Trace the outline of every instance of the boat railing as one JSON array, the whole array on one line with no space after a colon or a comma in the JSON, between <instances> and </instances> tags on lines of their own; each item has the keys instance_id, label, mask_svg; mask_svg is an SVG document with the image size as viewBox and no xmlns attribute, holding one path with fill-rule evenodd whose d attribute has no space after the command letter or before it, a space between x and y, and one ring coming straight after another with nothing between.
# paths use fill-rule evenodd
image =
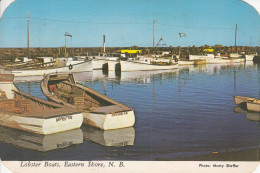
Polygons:
<instances>
[{"instance_id":1,"label":"boat railing","mask_svg":"<svg viewBox=\"0 0 260 173\"><path fill-rule=\"evenodd\" d=\"M54 103L46 101L30 95L21 91L12 90L14 93L28 99L38 103L39 104L41 104L49 107L58 108L62 108L62 105L61 105Z\"/></svg>"}]
</instances>

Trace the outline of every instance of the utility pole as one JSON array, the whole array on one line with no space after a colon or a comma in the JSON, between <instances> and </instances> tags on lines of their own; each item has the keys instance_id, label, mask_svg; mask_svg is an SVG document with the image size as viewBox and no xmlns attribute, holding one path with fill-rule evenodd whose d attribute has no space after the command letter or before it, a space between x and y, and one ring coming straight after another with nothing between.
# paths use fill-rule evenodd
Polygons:
<instances>
[{"instance_id":1,"label":"utility pole","mask_svg":"<svg viewBox=\"0 0 260 173\"><path fill-rule=\"evenodd\" d=\"M69 57L67 55L67 49L66 51L67 47L67 41L66 37L71 37L72 39L72 35L67 32L66 32L64 36L65 36L65 57Z\"/></svg>"},{"instance_id":2,"label":"utility pole","mask_svg":"<svg viewBox=\"0 0 260 173\"><path fill-rule=\"evenodd\" d=\"M237 24L236 24L235 37L235 52L237 52L236 42L237 34Z\"/></svg>"},{"instance_id":3,"label":"utility pole","mask_svg":"<svg viewBox=\"0 0 260 173\"><path fill-rule=\"evenodd\" d=\"M157 20L153 19L153 49L155 45L155 25L156 21Z\"/></svg>"},{"instance_id":4,"label":"utility pole","mask_svg":"<svg viewBox=\"0 0 260 173\"><path fill-rule=\"evenodd\" d=\"M250 48L251 46L252 36L250 36Z\"/></svg>"},{"instance_id":5,"label":"utility pole","mask_svg":"<svg viewBox=\"0 0 260 173\"><path fill-rule=\"evenodd\" d=\"M180 39L180 43L179 54L179 60L181 57L181 50L182 38L181 40L182 37L186 37L186 33L179 33Z\"/></svg>"},{"instance_id":6,"label":"utility pole","mask_svg":"<svg viewBox=\"0 0 260 173\"><path fill-rule=\"evenodd\" d=\"M105 35L103 35L103 53L105 53Z\"/></svg>"},{"instance_id":7,"label":"utility pole","mask_svg":"<svg viewBox=\"0 0 260 173\"><path fill-rule=\"evenodd\" d=\"M30 54L29 43L29 12L27 12L27 49L28 53L27 51L28 58L30 58Z\"/></svg>"}]
</instances>

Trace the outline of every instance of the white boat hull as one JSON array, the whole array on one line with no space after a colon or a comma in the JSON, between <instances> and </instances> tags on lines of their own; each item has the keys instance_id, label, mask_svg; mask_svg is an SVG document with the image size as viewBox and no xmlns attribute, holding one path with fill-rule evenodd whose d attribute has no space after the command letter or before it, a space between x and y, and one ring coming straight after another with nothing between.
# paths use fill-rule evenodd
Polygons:
<instances>
[{"instance_id":1,"label":"white boat hull","mask_svg":"<svg viewBox=\"0 0 260 173\"><path fill-rule=\"evenodd\" d=\"M163 70L174 69L178 68L178 64L166 65L154 65L145 63L141 63L129 61L122 61L120 62L121 68L121 72L132 71L140 71L157 70Z\"/></svg>"},{"instance_id":2,"label":"white boat hull","mask_svg":"<svg viewBox=\"0 0 260 173\"><path fill-rule=\"evenodd\" d=\"M117 61L108 61L108 70L111 71L115 71L116 69L116 64L119 64L121 62Z\"/></svg>"},{"instance_id":3,"label":"white boat hull","mask_svg":"<svg viewBox=\"0 0 260 173\"><path fill-rule=\"evenodd\" d=\"M241 58L243 56L237 53L231 53L230 56L230 58Z\"/></svg>"},{"instance_id":4,"label":"white boat hull","mask_svg":"<svg viewBox=\"0 0 260 173\"><path fill-rule=\"evenodd\" d=\"M57 68L45 69L38 69L40 70L34 69L28 69L24 70L22 69L12 70L12 74L14 74L16 76L43 76L47 74L52 73L66 72L73 73L77 72L92 71L93 69L92 62L90 61L86 62L76 64L69 66L61 67Z\"/></svg>"},{"instance_id":5,"label":"white boat hull","mask_svg":"<svg viewBox=\"0 0 260 173\"><path fill-rule=\"evenodd\" d=\"M93 60L92 59L93 69L94 70L98 70L103 69L104 64L108 63L107 60L97 59Z\"/></svg>"},{"instance_id":6,"label":"white boat hull","mask_svg":"<svg viewBox=\"0 0 260 173\"><path fill-rule=\"evenodd\" d=\"M84 118L83 123L85 124L99 128L103 130L107 130L118 129L122 128L131 127L134 125L135 121L134 111L132 110L130 111L119 112L112 114L104 114L94 113L92 112L88 113L84 112L83 115Z\"/></svg>"},{"instance_id":7,"label":"white boat hull","mask_svg":"<svg viewBox=\"0 0 260 173\"><path fill-rule=\"evenodd\" d=\"M214 54L209 54L205 55L189 55L189 60L205 60L214 59Z\"/></svg>"},{"instance_id":8,"label":"white boat hull","mask_svg":"<svg viewBox=\"0 0 260 173\"><path fill-rule=\"evenodd\" d=\"M256 112L260 112L260 101L257 102L259 103L255 102L247 102L247 109L250 111Z\"/></svg>"},{"instance_id":9,"label":"white boat hull","mask_svg":"<svg viewBox=\"0 0 260 173\"><path fill-rule=\"evenodd\" d=\"M38 117L34 117L18 116L14 114L10 113L6 113L0 112L0 125L8 127L26 131L45 135L61 132L78 128L82 125L83 120L83 116L82 113L76 113L53 117L44 118Z\"/></svg>"},{"instance_id":10,"label":"white boat hull","mask_svg":"<svg viewBox=\"0 0 260 173\"><path fill-rule=\"evenodd\" d=\"M245 55L245 60L248 61L253 61L255 55Z\"/></svg>"}]
</instances>

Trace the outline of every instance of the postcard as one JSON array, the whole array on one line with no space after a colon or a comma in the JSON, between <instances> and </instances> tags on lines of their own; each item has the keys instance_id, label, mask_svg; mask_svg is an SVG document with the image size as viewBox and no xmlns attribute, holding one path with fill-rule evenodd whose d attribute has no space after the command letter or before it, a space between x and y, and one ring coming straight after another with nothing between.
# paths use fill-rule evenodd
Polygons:
<instances>
[{"instance_id":1,"label":"postcard","mask_svg":"<svg viewBox=\"0 0 260 173\"><path fill-rule=\"evenodd\" d=\"M221 0L199 1L189 0L123 0L99 0L95 1L85 0L0 0L0 172L8 173L53 172L152 172L259 172L260 89L259 85L260 63L260 6L259 1Z\"/></svg>"}]
</instances>

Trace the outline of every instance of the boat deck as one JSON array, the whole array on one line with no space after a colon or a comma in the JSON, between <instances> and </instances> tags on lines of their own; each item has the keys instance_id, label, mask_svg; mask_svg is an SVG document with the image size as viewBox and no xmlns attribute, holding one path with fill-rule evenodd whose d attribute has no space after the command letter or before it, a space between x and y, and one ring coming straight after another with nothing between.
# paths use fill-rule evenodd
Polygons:
<instances>
[{"instance_id":1,"label":"boat deck","mask_svg":"<svg viewBox=\"0 0 260 173\"><path fill-rule=\"evenodd\" d=\"M66 115L78 113L81 113L82 111L75 109L71 108L67 108L61 105L43 100L32 96L23 92L12 90L15 94L15 98L13 99L0 99L0 110L2 114L9 115L13 115L23 117L29 117L42 118L46 119L47 118L51 118Z\"/></svg>"},{"instance_id":2,"label":"boat deck","mask_svg":"<svg viewBox=\"0 0 260 173\"><path fill-rule=\"evenodd\" d=\"M106 106L100 107L96 109L93 111L92 111L93 113L108 114L112 114L118 112L128 111L128 110L123 108L116 105L112 105L110 106Z\"/></svg>"}]
</instances>

